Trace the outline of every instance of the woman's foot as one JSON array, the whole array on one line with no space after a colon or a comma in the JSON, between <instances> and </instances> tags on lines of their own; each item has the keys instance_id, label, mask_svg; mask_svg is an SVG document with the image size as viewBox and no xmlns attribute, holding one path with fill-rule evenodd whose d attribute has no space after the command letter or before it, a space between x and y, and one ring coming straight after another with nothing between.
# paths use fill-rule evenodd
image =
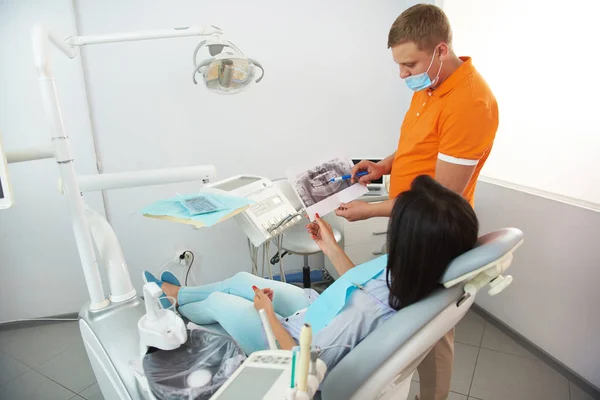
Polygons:
<instances>
[{"instance_id":1,"label":"woman's foot","mask_svg":"<svg viewBox=\"0 0 600 400\"><path fill-rule=\"evenodd\" d=\"M163 282L161 288L166 295L173 298L177 300L178 298L178 294L181 287L167 282Z\"/></svg>"}]
</instances>

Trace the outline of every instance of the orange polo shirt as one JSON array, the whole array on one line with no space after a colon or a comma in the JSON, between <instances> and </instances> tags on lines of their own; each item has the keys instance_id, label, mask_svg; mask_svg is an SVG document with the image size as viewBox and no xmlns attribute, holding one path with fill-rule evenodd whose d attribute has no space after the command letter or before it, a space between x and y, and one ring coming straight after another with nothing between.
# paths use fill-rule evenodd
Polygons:
<instances>
[{"instance_id":1,"label":"orange polo shirt","mask_svg":"<svg viewBox=\"0 0 600 400\"><path fill-rule=\"evenodd\" d=\"M390 176L390 197L395 197L402 192L409 189L413 180L418 176L426 174L435 178L435 172L437 160L476 167L463 195L473 206L476 182L480 172L491 151L498 126L498 109L496 99L481 75L475 70L469 57L461 57L464 63L434 90L427 89L415 93L401 127L400 137Z\"/></svg>"}]
</instances>

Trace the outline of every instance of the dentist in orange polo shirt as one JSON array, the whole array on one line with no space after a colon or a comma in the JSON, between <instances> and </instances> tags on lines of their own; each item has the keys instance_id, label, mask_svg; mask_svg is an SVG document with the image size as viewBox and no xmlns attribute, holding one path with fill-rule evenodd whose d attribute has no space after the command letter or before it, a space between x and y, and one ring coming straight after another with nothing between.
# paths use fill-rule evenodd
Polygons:
<instances>
[{"instance_id":1,"label":"dentist in orange polo shirt","mask_svg":"<svg viewBox=\"0 0 600 400\"><path fill-rule=\"evenodd\" d=\"M400 137L396 151L381 162L375 163L365 160L356 165L352 172L368 171L367 175L360 178L360 183L366 183L390 174L390 200L376 204L357 201L342 205L336 214L352 222L380 216L390 216L395 199L401 192L409 189L413 179L422 174L428 174L450 189L463 195L473 206L476 182L480 172L491 151L498 125L498 109L495 97L469 57L457 57L451 47L452 35L449 21L441 9L432 5L419 4L407 9L396 19L389 32L388 47L392 49L393 60L399 65L400 76L414 93L400 130ZM420 379L420 400L445 400L449 393L453 362L454 328L436 344L418 368Z\"/></svg>"}]
</instances>

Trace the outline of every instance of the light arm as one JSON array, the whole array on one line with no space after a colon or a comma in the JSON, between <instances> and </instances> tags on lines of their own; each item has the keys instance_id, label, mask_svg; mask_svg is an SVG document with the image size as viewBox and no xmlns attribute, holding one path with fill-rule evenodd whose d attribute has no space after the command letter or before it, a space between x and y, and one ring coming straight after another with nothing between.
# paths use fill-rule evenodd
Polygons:
<instances>
[{"instance_id":1,"label":"light arm","mask_svg":"<svg viewBox=\"0 0 600 400\"><path fill-rule=\"evenodd\" d=\"M80 46L94 44L110 43L136 41L157 39L211 35L220 35L224 32L219 28L212 25L207 25L200 27L182 27L167 29L148 31L136 32L118 33L102 35L80 36L70 37L64 41L71 46Z\"/></svg>"}]
</instances>

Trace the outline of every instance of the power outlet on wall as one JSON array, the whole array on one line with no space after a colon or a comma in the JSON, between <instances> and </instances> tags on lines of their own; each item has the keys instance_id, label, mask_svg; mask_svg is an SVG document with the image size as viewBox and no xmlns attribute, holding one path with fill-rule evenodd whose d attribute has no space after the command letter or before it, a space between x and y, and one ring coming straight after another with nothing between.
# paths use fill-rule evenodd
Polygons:
<instances>
[{"instance_id":1,"label":"power outlet on wall","mask_svg":"<svg viewBox=\"0 0 600 400\"><path fill-rule=\"evenodd\" d=\"M183 251L177 251L174 258L175 262L186 267L190 265L193 256L191 252L189 250L185 250Z\"/></svg>"}]
</instances>

